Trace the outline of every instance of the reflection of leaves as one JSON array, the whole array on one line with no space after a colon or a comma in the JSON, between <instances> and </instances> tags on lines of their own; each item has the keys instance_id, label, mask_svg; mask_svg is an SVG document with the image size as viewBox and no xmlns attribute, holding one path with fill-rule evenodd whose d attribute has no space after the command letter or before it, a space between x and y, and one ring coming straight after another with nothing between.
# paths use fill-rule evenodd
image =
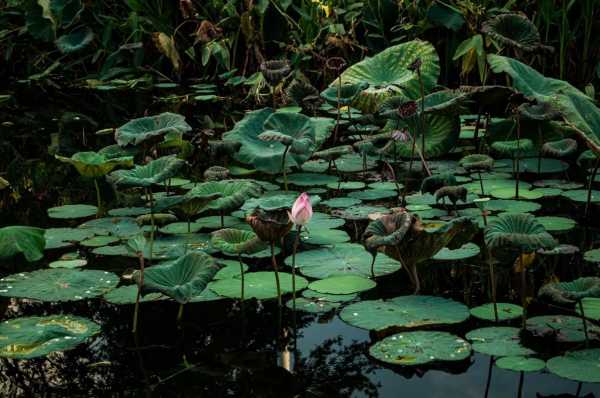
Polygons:
<instances>
[{"instance_id":1,"label":"reflection of leaves","mask_svg":"<svg viewBox=\"0 0 600 398\"><path fill-rule=\"evenodd\" d=\"M295 371L301 385L306 386L310 396L321 397L350 397L359 392L368 397L378 397L377 386L366 376L374 371L374 367L364 353L368 351L368 345L365 341L361 343L354 341L348 345L344 345L342 336L328 339L311 351L307 357L298 360Z\"/></svg>"}]
</instances>

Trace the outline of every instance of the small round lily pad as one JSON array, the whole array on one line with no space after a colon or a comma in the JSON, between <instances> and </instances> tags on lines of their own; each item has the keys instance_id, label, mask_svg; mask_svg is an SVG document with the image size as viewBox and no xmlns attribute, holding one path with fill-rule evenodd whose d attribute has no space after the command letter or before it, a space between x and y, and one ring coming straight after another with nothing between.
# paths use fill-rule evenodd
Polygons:
<instances>
[{"instance_id":1,"label":"small round lily pad","mask_svg":"<svg viewBox=\"0 0 600 398\"><path fill-rule=\"evenodd\" d=\"M340 306L339 302L328 301L303 297L297 297L295 305L296 310L312 313L325 313L334 310ZM293 308L293 300L291 299L287 301L286 306L291 309Z\"/></svg>"},{"instance_id":2,"label":"small round lily pad","mask_svg":"<svg viewBox=\"0 0 600 398\"><path fill-rule=\"evenodd\" d=\"M128 285L119 287L110 291L103 296L104 300L112 304L119 305L135 304L137 296L138 290L137 284L132 285ZM140 302L149 302L163 300L168 298L160 293L149 293L140 297Z\"/></svg>"},{"instance_id":3,"label":"small round lily pad","mask_svg":"<svg viewBox=\"0 0 600 398\"><path fill-rule=\"evenodd\" d=\"M589 262L596 263L600 263L600 248L595 249L589 250L584 253L584 259Z\"/></svg>"},{"instance_id":4,"label":"small round lily pad","mask_svg":"<svg viewBox=\"0 0 600 398\"><path fill-rule=\"evenodd\" d=\"M119 237L109 236L95 236L93 237L85 240L79 243L83 246L88 247L99 247L109 245L118 241L119 241Z\"/></svg>"},{"instance_id":5,"label":"small round lily pad","mask_svg":"<svg viewBox=\"0 0 600 398\"><path fill-rule=\"evenodd\" d=\"M576 190L571 190L563 192L561 195L566 198L572 201L580 203L587 203L588 191L584 189L578 189ZM591 203L600 203L600 191L596 190L592 190L591 195Z\"/></svg>"},{"instance_id":6,"label":"small round lily pad","mask_svg":"<svg viewBox=\"0 0 600 398\"><path fill-rule=\"evenodd\" d=\"M360 181L344 181L346 182L327 183L327 188L335 190L353 190L362 189L365 187L365 183Z\"/></svg>"},{"instance_id":7,"label":"small round lily pad","mask_svg":"<svg viewBox=\"0 0 600 398\"><path fill-rule=\"evenodd\" d=\"M520 318L523 314L523 309L521 306L509 303L498 303L496 304L498 315L498 320L503 321L515 319ZM494 303L487 303L482 305L475 307L470 310L471 315L479 319L490 321L495 321Z\"/></svg>"},{"instance_id":8,"label":"small round lily pad","mask_svg":"<svg viewBox=\"0 0 600 398\"><path fill-rule=\"evenodd\" d=\"M526 330L534 336L551 339L565 343L577 343L585 341L585 336L583 323L581 319L575 316L561 315L543 315L526 319ZM589 340L600 339L600 327L589 323L587 325Z\"/></svg>"},{"instance_id":9,"label":"small round lily pad","mask_svg":"<svg viewBox=\"0 0 600 398\"><path fill-rule=\"evenodd\" d=\"M372 289L376 286L376 282L360 276L352 275L344 275L342 276L336 276L323 279L310 283L308 287L310 289L320 293L335 294L348 294L357 293Z\"/></svg>"},{"instance_id":10,"label":"small round lily pad","mask_svg":"<svg viewBox=\"0 0 600 398\"><path fill-rule=\"evenodd\" d=\"M541 217L536 217L536 220L543 225L546 231L558 233L559 232L566 232L572 230L578 224L572 219L564 217L552 216L543 216Z\"/></svg>"},{"instance_id":11,"label":"small round lily pad","mask_svg":"<svg viewBox=\"0 0 600 398\"><path fill-rule=\"evenodd\" d=\"M342 303L343 302L347 302L355 300L358 296L358 294L334 294L322 293L309 289L305 289L302 293L303 297L325 301L338 302Z\"/></svg>"},{"instance_id":12,"label":"small round lily pad","mask_svg":"<svg viewBox=\"0 0 600 398\"><path fill-rule=\"evenodd\" d=\"M427 364L433 362L460 361L469 357L471 352L471 347L468 342L461 338L452 334L446 332L430 331L417 331L396 334L388 337L376 343L370 347L369 352L371 356L383 362L396 365L411 366Z\"/></svg>"},{"instance_id":13,"label":"small round lily pad","mask_svg":"<svg viewBox=\"0 0 600 398\"><path fill-rule=\"evenodd\" d=\"M384 190L390 190L394 191L397 190L396 183L389 181L383 181L379 182L376 182L368 184L369 189ZM404 185L400 183L398 183L398 188L401 189L405 186Z\"/></svg>"},{"instance_id":14,"label":"small round lily pad","mask_svg":"<svg viewBox=\"0 0 600 398\"><path fill-rule=\"evenodd\" d=\"M548 360L546 365L549 371L554 374L564 378L580 382L600 383L600 348L595 348L568 352L565 355L552 358Z\"/></svg>"},{"instance_id":15,"label":"small round lily pad","mask_svg":"<svg viewBox=\"0 0 600 398\"><path fill-rule=\"evenodd\" d=\"M277 297L276 285L274 272L260 271L262 272L254 272L246 273L244 283L245 291L244 295L245 299L254 298L261 300L272 299ZM211 290L221 296L238 299L241 297L240 280L231 278L214 281L208 286ZM283 294L292 292L292 275L288 273L279 272L279 275L282 295ZM300 291L308 286L308 282L305 278L296 275L296 292Z\"/></svg>"},{"instance_id":16,"label":"small round lily pad","mask_svg":"<svg viewBox=\"0 0 600 398\"><path fill-rule=\"evenodd\" d=\"M327 200L323 201L322 204L332 208L346 208L360 204L362 202L360 199L347 197L336 197L338 198L334 198Z\"/></svg>"},{"instance_id":17,"label":"small round lily pad","mask_svg":"<svg viewBox=\"0 0 600 398\"><path fill-rule=\"evenodd\" d=\"M581 300L585 317L596 320L596 321L600 321L600 298L592 297L588 297ZM577 306L577 311L580 315L581 313L579 306Z\"/></svg>"},{"instance_id":18,"label":"small round lily pad","mask_svg":"<svg viewBox=\"0 0 600 398\"><path fill-rule=\"evenodd\" d=\"M514 327L496 326L494 327L488 327L477 329L467 333L466 337L471 343L474 351L497 357L512 356L528 356L535 352L521 345L519 338L519 329Z\"/></svg>"},{"instance_id":19,"label":"small round lily pad","mask_svg":"<svg viewBox=\"0 0 600 398\"><path fill-rule=\"evenodd\" d=\"M66 205L54 207L48 209L48 217L56 219L70 219L85 218L97 215L98 210L96 206L84 204L74 204L72 205Z\"/></svg>"},{"instance_id":20,"label":"small round lily pad","mask_svg":"<svg viewBox=\"0 0 600 398\"><path fill-rule=\"evenodd\" d=\"M347 197L358 199L365 201L378 200L389 198L398 197L398 192L390 190L385 190L369 189L362 191L354 191L349 193Z\"/></svg>"},{"instance_id":21,"label":"small round lily pad","mask_svg":"<svg viewBox=\"0 0 600 398\"><path fill-rule=\"evenodd\" d=\"M48 264L49 268L77 268L85 266L87 264L87 260L83 259L74 259L70 260L60 260L54 261Z\"/></svg>"},{"instance_id":22,"label":"small round lily pad","mask_svg":"<svg viewBox=\"0 0 600 398\"><path fill-rule=\"evenodd\" d=\"M500 199L524 199L533 200L542 198L544 195L540 192L535 190L519 189L518 198L516 196L516 191L514 187L509 188L502 188L496 189L490 192L490 195L496 198Z\"/></svg>"},{"instance_id":23,"label":"small round lily pad","mask_svg":"<svg viewBox=\"0 0 600 398\"><path fill-rule=\"evenodd\" d=\"M496 361L496 365L500 368L507 370L515 371L520 372L533 372L540 371L544 369L546 365L545 361L535 358L528 357L522 356L510 356L500 358Z\"/></svg>"}]
</instances>

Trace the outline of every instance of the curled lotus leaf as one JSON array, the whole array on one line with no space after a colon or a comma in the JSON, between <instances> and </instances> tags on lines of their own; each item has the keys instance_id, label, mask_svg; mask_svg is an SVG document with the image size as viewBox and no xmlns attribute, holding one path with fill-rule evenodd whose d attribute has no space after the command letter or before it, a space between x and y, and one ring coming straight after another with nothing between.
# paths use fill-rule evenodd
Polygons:
<instances>
[{"instance_id":1,"label":"curled lotus leaf","mask_svg":"<svg viewBox=\"0 0 600 398\"><path fill-rule=\"evenodd\" d=\"M51 315L42 317L37 316L17 318L5 321L0 324L0 357L20 359L27 359L45 356L53 352L64 351L71 349L82 343L87 339L99 333L101 329L97 323L85 318L69 315Z\"/></svg>"},{"instance_id":2,"label":"curled lotus leaf","mask_svg":"<svg viewBox=\"0 0 600 398\"><path fill-rule=\"evenodd\" d=\"M292 145L294 142L294 138L286 134L273 130L267 130L260 134L259 134L258 138L263 141L270 142L278 142L286 146L286 147Z\"/></svg>"},{"instance_id":3,"label":"curled lotus leaf","mask_svg":"<svg viewBox=\"0 0 600 398\"><path fill-rule=\"evenodd\" d=\"M549 283L545 285L538 291L538 297L543 298L559 304L573 304L585 298L592 297L600 297L600 277L582 277L570 282L563 282Z\"/></svg>"},{"instance_id":4,"label":"curled lotus leaf","mask_svg":"<svg viewBox=\"0 0 600 398\"><path fill-rule=\"evenodd\" d=\"M564 157L570 156L576 152L578 147L576 140L569 138L558 140L544 143L542 147L542 153L545 155L559 158Z\"/></svg>"},{"instance_id":5,"label":"curled lotus leaf","mask_svg":"<svg viewBox=\"0 0 600 398\"><path fill-rule=\"evenodd\" d=\"M490 170L493 168L494 160L493 158L487 155L483 154L472 154L464 157L459 161L459 165L466 169L467 171L478 170Z\"/></svg>"},{"instance_id":6,"label":"curled lotus leaf","mask_svg":"<svg viewBox=\"0 0 600 398\"><path fill-rule=\"evenodd\" d=\"M536 50L547 48L541 44L541 40L539 32L536 26L526 17L520 14L510 13L499 15L489 20L485 21L482 27L482 31L491 37L501 45L516 48L526 52L538 51Z\"/></svg>"},{"instance_id":7,"label":"curled lotus leaf","mask_svg":"<svg viewBox=\"0 0 600 398\"><path fill-rule=\"evenodd\" d=\"M527 120L531 120L540 122L545 121L554 120L560 118L561 114L551 102L547 101L537 101L534 103L528 103L528 102L521 104L518 108L518 112L521 118Z\"/></svg>"},{"instance_id":8,"label":"curled lotus leaf","mask_svg":"<svg viewBox=\"0 0 600 398\"><path fill-rule=\"evenodd\" d=\"M207 181L213 181L224 180L228 178L230 173L230 169L220 166L212 166L205 170L204 174L203 175Z\"/></svg>"},{"instance_id":9,"label":"curled lotus leaf","mask_svg":"<svg viewBox=\"0 0 600 398\"><path fill-rule=\"evenodd\" d=\"M582 152L579 156L577 160L577 164L578 166L583 168L588 169L595 167L596 163L599 161L600 155L596 154L591 150L587 150Z\"/></svg>"},{"instance_id":10,"label":"curled lotus leaf","mask_svg":"<svg viewBox=\"0 0 600 398\"><path fill-rule=\"evenodd\" d=\"M486 245L492 249L505 248L527 253L535 251L542 248L550 249L558 245L555 240L536 219L534 215L523 213L505 213L499 215L498 218L490 223L485 230L484 234Z\"/></svg>"},{"instance_id":11,"label":"curled lotus leaf","mask_svg":"<svg viewBox=\"0 0 600 398\"><path fill-rule=\"evenodd\" d=\"M384 246L396 246L403 240L414 222L413 216L407 212L396 212L391 214L385 215L369 224L363 234L363 241L368 251L373 252Z\"/></svg>"},{"instance_id":12,"label":"curled lotus leaf","mask_svg":"<svg viewBox=\"0 0 600 398\"><path fill-rule=\"evenodd\" d=\"M117 128L115 132L115 139L120 146L133 145L137 145L148 140L156 140L160 139L168 133L178 133L182 134L186 132L191 131L191 127L187 123L184 116L173 113L167 112L158 115L145 117L134 119Z\"/></svg>"},{"instance_id":13,"label":"curled lotus leaf","mask_svg":"<svg viewBox=\"0 0 600 398\"><path fill-rule=\"evenodd\" d=\"M114 171L108 175L109 180L118 185L130 186L147 187L160 183L176 175L179 171L187 162L178 158L174 155L170 155L153 160L144 165L139 165L129 170L120 170Z\"/></svg>"},{"instance_id":14,"label":"curled lotus leaf","mask_svg":"<svg viewBox=\"0 0 600 398\"><path fill-rule=\"evenodd\" d=\"M262 191L260 185L248 180L227 180L223 181L211 181L200 184L196 186L185 195L191 197L207 198L211 196L217 196L207 203L206 209L222 211L231 211L236 209L243 205L245 201L251 198L258 197Z\"/></svg>"},{"instance_id":15,"label":"curled lotus leaf","mask_svg":"<svg viewBox=\"0 0 600 398\"><path fill-rule=\"evenodd\" d=\"M523 138L519 140L496 141L491 144L492 149L502 156L514 157L526 155L532 151L534 147L533 142L529 139Z\"/></svg>"},{"instance_id":16,"label":"curled lotus leaf","mask_svg":"<svg viewBox=\"0 0 600 398\"><path fill-rule=\"evenodd\" d=\"M211 244L217 249L226 254L234 255L243 254L252 254L263 250L267 248L267 244L259 239L255 232L231 228L227 228L216 231L211 234Z\"/></svg>"},{"instance_id":17,"label":"curled lotus leaf","mask_svg":"<svg viewBox=\"0 0 600 398\"><path fill-rule=\"evenodd\" d=\"M119 157L113 158L101 153L93 152L77 152L69 158L57 155L55 156L59 161L73 165L82 176L87 177L100 177L107 174L116 168L120 167L124 167L128 168L133 167L133 157Z\"/></svg>"},{"instance_id":18,"label":"curled lotus leaf","mask_svg":"<svg viewBox=\"0 0 600 398\"><path fill-rule=\"evenodd\" d=\"M292 225L287 210L281 209L266 211L257 207L246 219L256 234L262 241L269 242L277 242L290 232Z\"/></svg>"},{"instance_id":19,"label":"curled lotus leaf","mask_svg":"<svg viewBox=\"0 0 600 398\"><path fill-rule=\"evenodd\" d=\"M580 343L586 341L586 333L589 340L600 340L600 327L593 323L587 323L585 328L581 318L577 316L561 315L542 315L529 318L526 321L526 331L532 336L564 343Z\"/></svg>"},{"instance_id":20,"label":"curled lotus leaf","mask_svg":"<svg viewBox=\"0 0 600 398\"><path fill-rule=\"evenodd\" d=\"M260 66L260 70L265 79L270 86L275 86L281 82L285 78L290 74L291 70L290 64L287 60L283 59L284 60L270 60L262 62Z\"/></svg>"},{"instance_id":21,"label":"curled lotus leaf","mask_svg":"<svg viewBox=\"0 0 600 398\"><path fill-rule=\"evenodd\" d=\"M321 97L330 103L334 104L338 104L345 106L351 105L356 98L361 92L369 87L369 84L365 82L360 82L352 84L341 84L343 85L336 84L332 85L326 89L321 93Z\"/></svg>"},{"instance_id":22,"label":"curled lotus leaf","mask_svg":"<svg viewBox=\"0 0 600 398\"><path fill-rule=\"evenodd\" d=\"M145 269L143 277L143 284L141 287L143 293L161 293L172 298L181 304L189 302L192 298L201 294L218 271L219 267L211 256L202 252L191 252L173 261L165 262ZM141 273L137 270L133 275L133 278L139 286L141 283Z\"/></svg>"},{"instance_id":23,"label":"curled lotus leaf","mask_svg":"<svg viewBox=\"0 0 600 398\"><path fill-rule=\"evenodd\" d=\"M312 153L316 148L316 132L310 118L301 114L285 112L276 112L268 117L263 124L264 132L259 134L258 138L263 141L276 141L281 143L286 146L290 146L290 152L295 155L295 159L298 166L308 159Z\"/></svg>"},{"instance_id":24,"label":"curled lotus leaf","mask_svg":"<svg viewBox=\"0 0 600 398\"><path fill-rule=\"evenodd\" d=\"M21 252L28 262L40 260L43 256L44 249L46 245L45 233L44 229L26 226L9 226L0 228L0 258L11 257Z\"/></svg>"}]
</instances>

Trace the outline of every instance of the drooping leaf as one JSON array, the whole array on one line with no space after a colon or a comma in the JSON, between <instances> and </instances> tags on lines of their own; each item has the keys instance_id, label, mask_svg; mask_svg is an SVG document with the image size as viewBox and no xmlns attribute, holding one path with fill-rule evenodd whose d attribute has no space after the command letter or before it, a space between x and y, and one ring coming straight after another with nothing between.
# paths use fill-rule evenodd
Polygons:
<instances>
[{"instance_id":1,"label":"drooping leaf","mask_svg":"<svg viewBox=\"0 0 600 398\"><path fill-rule=\"evenodd\" d=\"M109 174L109 180L118 185L130 186L147 187L160 183L177 174L182 167L187 163L183 160L179 159L174 155L162 157L140 166L139 165L130 170L118 170Z\"/></svg>"},{"instance_id":2,"label":"drooping leaf","mask_svg":"<svg viewBox=\"0 0 600 398\"><path fill-rule=\"evenodd\" d=\"M91 152L78 152L69 158L57 155L55 156L59 161L73 165L82 176L92 178L104 176L117 167L123 167L128 168L133 167L133 157L111 157L103 153Z\"/></svg>"},{"instance_id":3,"label":"drooping leaf","mask_svg":"<svg viewBox=\"0 0 600 398\"><path fill-rule=\"evenodd\" d=\"M42 259L46 242L44 229L26 226L9 226L0 228L0 258L11 257L21 252L27 261L32 262Z\"/></svg>"},{"instance_id":4,"label":"drooping leaf","mask_svg":"<svg viewBox=\"0 0 600 398\"><path fill-rule=\"evenodd\" d=\"M115 132L115 139L120 146L133 145L137 145L148 140L157 140L169 133L178 133L182 134L191 130L191 126L186 123L184 116L174 113L166 112L161 114L134 119L117 128Z\"/></svg>"},{"instance_id":5,"label":"drooping leaf","mask_svg":"<svg viewBox=\"0 0 600 398\"><path fill-rule=\"evenodd\" d=\"M88 27L77 29L67 34L61 36L56 40L56 44L58 48L62 53L67 54L73 53L81 50L88 46L94 39L94 32Z\"/></svg>"}]
</instances>

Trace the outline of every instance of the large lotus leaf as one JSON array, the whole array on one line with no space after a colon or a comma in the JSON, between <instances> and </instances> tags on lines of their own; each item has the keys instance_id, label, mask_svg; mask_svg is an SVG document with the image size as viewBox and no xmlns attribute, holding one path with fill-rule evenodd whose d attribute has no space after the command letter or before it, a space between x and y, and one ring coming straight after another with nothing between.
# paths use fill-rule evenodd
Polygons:
<instances>
[{"instance_id":1,"label":"large lotus leaf","mask_svg":"<svg viewBox=\"0 0 600 398\"><path fill-rule=\"evenodd\" d=\"M109 176L110 180L119 185L145 187L160 183L176 175L181 168L187 163L183 160L179 159L174 155L169 156L163 156L144 165L139 165L130 170L119 170L112 172Z\"/></svg>"},{"instance_id":2,"label":"large lotus leaf","mask_svg":"<svg viewBox=\"0 0 600 398\"><path fill-rule=\"evenodd\" d=\"M253 231L239 230L241 229L225 228L212 233L211 238L211 242L212 246L225 254L233 255L244 254L252 254L263 250L267 248L267 244L259 239Z\"/></svg>"},{"instance_id":3,"label":"large lotus leaf","mask_svg":"<svg viewBox=\"0 0 600 398\"><path fill-rule=\"evenodd\" d=\"M92 42L94 38L94 34L92 30L88 27L79 28L67 34L60 36L56 41L57 48L64 54L69 54L80 50L85 48Z\"/></svg>"},{"instance_id":4,"label":"large lotus leaf","mask_svg":"<svg viewBox=\"0 0 600 398\"><path fill-rule=\"evenodd\" d=\"M277 297L276 281L274 272L251 272L245 274L244 285L244 298L254 298L260 300L272 299ZM231 278L215 281L208 287L213 291L221 296L237 299L241 298L240 280ZM292 286L292 275L284 272L279 272L280 286L282 294L290 293L293 291ZM304 278L300 276L296 276L296 292L300 291L308 286L308 281Z\"/></svg>"},{"instance_id":5,"label":"large lotus leaf","mask_svg":"<svg viewBox=\"0 0 600 398\"><path fill-rule=\"evenodd\" d=\"M374 113L386 98L401 93L411 98L418 98L420 94L420 86L417 73L409 70L409 66L417 60L421 61L420 71L425 92L429 92L437 83L440 71L439 58L433 46L429 42L415 40L390 47L375 55L353 65L344 71L341 75L341 84L354 84L364 82L368 83L369 87L361 92L353 105L365 113ZM331 87L338 84L338 78L331 83Z\"/></svg>"},{"instance_id":6,"label":"large lotus leaf","mask_svg":"<svg viewBox=\"0 0 600 398\"><path fill-rule=\"evenodd\" d=\"M280 142L285 145L290 145L289 151L299 165L305 162L312 154L316 148L316 132L310 118L301 114L285 112L277 112L268 116L263 125L264 132L259 135L259 139L269 142ZM268 137L269 132L274 132L273 137Z\"/></svg>"},{"instance_id":7,"label":"large lotus leaf","mask_svg":"<svg viewBox=\"0 0 600 398\"><path fill-rule=\"evenodd\" d=\"M423 108L425 113L443 114L450 115L457 115L467 112L466 106L470 101L468 96L466 93L455 90L442 90L426 95L423 102ZM420 112L421 106L421 102L420 98L417 102L417 108Z\"/></svg>"},{"instance_id":8,"label":"large lotus leaf","mask_svg":"<svg viewBox=\"0 0 600 398\"><path fill-rule=\"evenodd\" d=\"M296 256L296 266L301 273L309 277L321 279L333 276L338 276L351 274L366 277L371 277L371 256L364 249L361 245L349 243L343 243L330 247L324 247L319 249L300 252ZM377 256L374 266L374 270L375 276L382 276L395 272L401 268L400 262L394 260L384 255ZM289 267L292 263L292 257L290 256L284 261Z\"/></svg>"},{"instance_id":9,"label":"large lotus leaf","mask_svg":"<svg viewBox=\"0 0 600 398\"><path fill-rule=\"evenodd\" d=\"M473 349L477 352L497 357L514 356L528 356L535 352L521 345L519 338L519 328L511 327L497 326L499 327L487 327L474 330L466 334L466 337L472 344Z\"/></svg>"},{"instance_id":10,"label":"large lotus leaf","mask_svg":"<svg viewBox=\"0 0 600 398\"><path fill-rule=\"evenodd\" d=\"M5 297L26 298L49 302L60 301L75 301L99 296L114 288L119 283L119 276L109 272L96 270L86 270L59 268L53 268L24 273L13 274L0 279L0 295Z\"/></svg>"},{"instance_id":11,"label":"large lotus leaf","mask_svg":"<svg viewBox=\"0 0 600 398\"><path fill-rule=\"evenodd\" d=\"M392 335L376 343L369 348L370 355L381 361L395 365L412 366L427 364L433 362L452 361L460 361L469 357L471 353L471 347L468 342L459 337L447 332L429 331L416 331Z\"/></svg>"},{"instance_id":12,"label":"large lotus leaf","mask_svg":"<svg viewBox=\"0 0 600 398\"><path fill-rule=\"evenodd\" d=\"M458 141L460 134L460 118L456 115L437 114L427 114L423 117L426 128L423 131L425 131L425 150L423 151L421 147L422 143L422 131L421 129L417 132L416 137L417 147L423 153L426 158L435 158L446 154L452 150ZM393 145L386 146L386 152L390 155L392 151L396 151L397 156L406 158L410 158L412 151L412 140L405 142L397 142ZM385 129L397 129L405 128L406 124L402 121L389 121ZM413 157L416 159L420 157L416 150Z\"/></svg>"},{"instance_id":13,"label":"large lotus leaf","mask_svg":"<svg viewBox=\"0 0 600 398\"><path fill-rule=\"evenodd\" d=\"M505 213L499 215L498 219L490 223L485 230L485 241L487 246L493 249L502 248L512 249L527 253L535 251L541 248L550 249L556 246L557 242L554 239L536 219L533 215L525 213Z\"/></svg>"},{"instance_id":14,"label":"large lotus leaf","mask_svg":"<svg viewBox=\"0 0 600 398\"><path fill-rule=\"evenodd\" d=\"M45 356L53 352L69 350L84 342L88 338L99 333L101 329L99 324L85 318L69 315L49 315L51 316L39 317L35 316L18 318L5 321L0 324L0 357L20 359L26 359Z\"/></svg>"},{"instance_id":15,"label":"large lotus leaf","mask_svg":"<svg viewBox=\"0 0 600 398\"><path fill-rule=\"evenodd\" d=\"M207 254L200 252L192 252L173 261L167 262L147 268L143 275L143 284L141 287L143 293L150 293L157 292L162 293L172 298L182 304L189 302L193 297L202 293L219 269L212 257ZM140 270L133 273L134 280L140 285L142 283Z\"/></svg>"},{"instance_id":16,"label":"large lotus leaf","mask_svg":"<svg viewBox=\"0 0 600 398\"><path fill-rule=\"evenodd\" d=\"M386 300L368 300L350 304L341 311L340 318L351 325L364 329L380 331L391 328L408 329L461 323L469 318L469 310L464 304L442 297L419 295L408 295Z\"/></svg>"},{"instance_id":17,"label":"large lotus leaf","mask_svg":"<svg viewBox=\"0 0 600 398\"><path fill-rule=\"evenodd\" d=\"M46 242L44 229L25 226L9 226L0 228L0 258L11 257L19 253L23 254L27 261L31 262L36 261L42 258Z\"/></svg>"},{"instance_id":18,"label":"large lotus leaf","mask_svg":"<svg viewBox=\"0 0 600 398\"><path fill-rule=\"evenodd\" d=\"M576 316L560 315L543 315L526 319L526 330L534 336L563 343L577 343L584 342L586 338L584 326L582 319ZM600 339L600 327L587 321L587 335L590 340L596 340Z\"/></svg>"},{"instance_id":19,"label":"large lotus leaf","mask_svg":"<svg viewBox=\"0 0 600 398\"><path fill-rule=\"evenodd\" d=\"M322 98L333 104L338 104L348 106L352 103L361 92L369 87L369 84L365 82L360 82L353 84L345 84L339 85L339 79L336 84L332 85L326 89L320 94Z\"/></svg>"},{"instance_id":20,"label":"large lotus leaf","mask_svg":"<svg viewBox=\"0 0 600 398\"><path fill-rule=\"evenodd\" d=\"M134 119L116 129L115 134L115 139L120 146L125 146L130 144L135 145L150 139L158 139L169 133L173 132L182 134L186 132L191 131L191 127L186 123L184 116L177 114L167 112L158 115L145 117Z\"/></svg>"},{"instance_id":21,"label":"large lotus leaf","mask_svg":"<svg viewBox=\"0 0 600 398\"><path fill-rule=\"evenodd\" d=\"M79 152L74 154L71 158L64 157L57 155L54 156L62 162L68 163L74 166L81 175L85 177L100 177L105 175L118 167L133 167L133 157L118 157L114 158L97 152Z\"/></svg>"},{"instance_id":22,"label":"large lotus leaf","mask_svg":"<svg viewBox=\"0 0 600 398\"><path fill-rule=\"evenodd\" d=\"M233 129L223 135L223 140L239 142L241 146L239 150L234 156L239 162L252 165L258 170L273 174L281 172L281 165L285 146L279 142L262 141L259 137L265 130L276 130L283 134L306 136L298 143L306 150L302 151L290 150L286 157L286 167L300 167L328 137L333 126L331 119L321 118L308 118L304 115L285 113L275 113L270 107L259 110L248 112L244 118L235 125ZM299 147L295 149L303 149Z\"/></svg>"},{"instance_id":23,"label":"large lotus leaf","mask_svg":"<svg viewBox=\"0 0 600 398\"><path fill-rule=\"evenodd\" d=\"M555 357L548 360L546 365L549 371L554 374L564 378L580 382L593 383L600 383L600 348L588 349L568 352L564 355Z\"/></svg>"},{"instance_id":24,"label":"large lotus leaf","mask_svg":"<svg viewBox=\"0 0 600 398\"><path fill-rule=\"evenodd\" d=\"M212 181L203 183L196 186L184 196L197 197L205 197L216 194L220 196L206 204L205 209L209 209L223 211L229 211L234 210L243 205L246 200L254 197L258 197L261 193L261 189L259 185L251 181L241 180L225 180L221 181Z\"/></svg>"},{"instance_id":25,"label":"large lotus leaf","mask_svg":"<svg viewBox=\"0 0 600 398\"><path fill-rule=\"evenodd\" d=\"M563 282L549 283L545 285L539 290L538 295L541 298L547 299L559 304L572 304L584 298L591 297L600 297L600 277L582 277L570 282Z\"/></svg>"},{"instance_id":26,"label":"large lotus leaf","mask_svg":"<svg viewBox=\"0 0 600 398\"><path fill-rule=\"evenodd\" d=\"M98 210L96 206L84 204L71 204L69 205L65 205L54 207L48 209L48 217L58 219L71 219L84 218L92 216L97 214Z\"/></svg>"},{"instance_id":27,"label":"large lotus leaf","mask_svg":"<svg viewBox=\"0 0 600 398\"><path fill-rule=\"evenodd\" d=\"M513 47L525 51L534 51L542 48L540 35L536 26L526 17L520 14L509 13L499 15L485 22L482 27L482 31L491 37L502 46Z\"/></svg>"},{"instance_id":28,"label":"large lotus leaf","mask_svg":"<svg viewBox=\"0 0 600 398\"><path fill-rule=\"evenodd\" d=\"M326 313L334 310L339 307L342 303L336 302L328 301L303 297L299 297L295 300L288 300L286 303L286 307L300 311L311 313Z\"/></svg>"}]
</instances>

